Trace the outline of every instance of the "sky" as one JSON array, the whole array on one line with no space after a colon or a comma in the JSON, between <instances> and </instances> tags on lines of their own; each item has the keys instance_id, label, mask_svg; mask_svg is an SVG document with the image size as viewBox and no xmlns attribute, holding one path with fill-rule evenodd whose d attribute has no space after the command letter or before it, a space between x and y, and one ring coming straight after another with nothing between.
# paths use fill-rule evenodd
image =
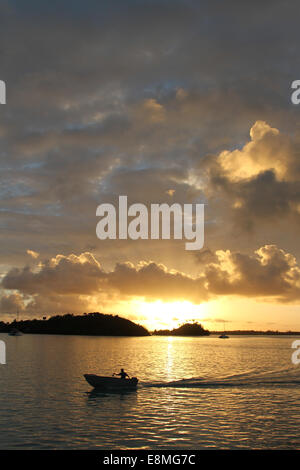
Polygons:
<instances>
[{"instance_id":1,"label":"sky","mask_svg":"<svg viewBox=\"0 0 300 470\"><path fill-rule=\"evenodd\" d=\"M6 81L7 103L0 106L0 319L11 320L18 311L21 318L37 318L57 314L97 311L122 315L151 329L175 327L186 321L197 320L210 329L299 330L300 321L300 107L291 102L291 83L299 78L299 7L296 2L274 0L261 2L172 0L54 1L50 2L3 0L0 7L0 79ZM205 204L205 240L202 250L186 251L184 240L99 240L96 235L96 208L101 203L117 204L119 195L127 195L129 203Z\"/></svg>"}]
</instances>

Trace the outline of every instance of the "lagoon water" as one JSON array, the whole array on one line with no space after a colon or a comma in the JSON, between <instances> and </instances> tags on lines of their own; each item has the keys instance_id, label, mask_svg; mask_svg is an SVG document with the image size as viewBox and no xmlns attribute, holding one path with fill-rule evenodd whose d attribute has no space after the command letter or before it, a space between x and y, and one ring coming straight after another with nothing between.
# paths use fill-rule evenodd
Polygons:
<instances>
[{"instance_id":1,"label":"lagoon water","mask_svg":"<svg viewBox=\"0 0 300 470\"><path fill-rule=\"evenodd\" d=\"M257 337L235 336L225 340L214 337L187 338L165 337L107 337L27 335L15 338L1 333L0 339L5 341L7 350L7 365L0 365L0 449L179 449L300 449L300 366L291 363L292 343L298 337ZM122 367L141 380L137 391L106 393L92 391L83 377L84 372L108 376Z\"/></svg>"}]
</instances>

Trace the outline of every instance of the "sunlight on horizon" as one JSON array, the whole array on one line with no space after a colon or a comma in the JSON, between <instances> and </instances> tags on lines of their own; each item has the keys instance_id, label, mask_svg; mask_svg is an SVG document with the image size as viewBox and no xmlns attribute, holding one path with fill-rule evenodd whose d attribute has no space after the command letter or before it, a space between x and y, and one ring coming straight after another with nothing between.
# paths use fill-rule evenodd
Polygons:
<instances>
[{"instance_id":1,"label":"sunlight on horizon","mask_svg":"<svg viewBox=\"0 0 300 470\"><path fill-rule=\"evenodd\" d=\"M285 331L290 328L297 332L299 328L299 305L290 305L284 308L289 310L289 314L293 321L290 326L282 316L282 306L273 303L265 304L258 302L254 299L231 298L233 297L208 301L198 305L186 300L170 302L165 302L161 300L147 300L139 298L134 298L128 301L123 301L114 303L113 308L104 307L103 312L116 314L117 313L133 321L142 325L151 331L162 329L171 329L176 328L183 323L194 320L202 324L205 329L219 331L224 329L229 330L236 330L240 329L245 330L267 330L278 329ZM265 314L262 318L262 310Z\"/></svg>"},{"instance_id":2,"label":"sunlight on horizon","mask_svg":"<svg viewBox=\"0 0 300 470\"><path fill-rule=\"evenodd\" d=\"M207 312L206 305L204 304L196 305L188 301L163 302L160 299L152 302L140 302L140 305L138 309L142 316L146 317L148 328L152 330L157 329L171 329L176 328L183 323L194 320L201 322Z\"/></svg>"}]
</instances>

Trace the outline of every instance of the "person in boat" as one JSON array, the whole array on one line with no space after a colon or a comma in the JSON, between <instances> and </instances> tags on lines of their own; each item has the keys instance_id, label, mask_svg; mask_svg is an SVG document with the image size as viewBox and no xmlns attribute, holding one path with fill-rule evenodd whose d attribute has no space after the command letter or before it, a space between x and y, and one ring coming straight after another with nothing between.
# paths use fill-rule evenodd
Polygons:
<instances>
[{"instance_id":1,"label":"person in boat","mask_svg":"<svg viewBox=\"0 0 300 470\"><path fill-rule=\"evenodd\" d=\"M129 379L129 375L125 372L123 368L120 369L122 370L118 373L114 373L113 376L118 375L116 376L120 376L121 379L126 379L127 376Z\"/></svg>"}]
</instances>

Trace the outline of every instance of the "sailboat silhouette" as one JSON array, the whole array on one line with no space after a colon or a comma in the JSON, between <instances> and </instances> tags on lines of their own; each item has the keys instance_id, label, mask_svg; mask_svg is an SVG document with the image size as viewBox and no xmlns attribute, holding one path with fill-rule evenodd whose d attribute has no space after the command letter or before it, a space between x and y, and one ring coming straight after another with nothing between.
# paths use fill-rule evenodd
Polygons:
<instances>
[{"instance_id":1,"label":"sailboat silhouette","mask_svg":"<svg viewBox=\"0 0 300 470\"><path fill-rule=\"evenodd\" d=\"M22 334L20 330L17 330L19 329L15 327L13 328L12 328L8 334L11 336L22 336ZM17 323L18 321L19 315L19 311L17 311Z\"/></svg>"},{"instance_id":2,"label":"sailboat silhouette","mask_svg":"<svg viewBox=\"0 0 300 470\"><path fill-rule=\"evenodd\" d=\"M219 337L219 338L224 339L230 338L228 337L230 336L226 335L225 330L225 321L223 327L224 331Z\"/></svg>"}]
</instances>

